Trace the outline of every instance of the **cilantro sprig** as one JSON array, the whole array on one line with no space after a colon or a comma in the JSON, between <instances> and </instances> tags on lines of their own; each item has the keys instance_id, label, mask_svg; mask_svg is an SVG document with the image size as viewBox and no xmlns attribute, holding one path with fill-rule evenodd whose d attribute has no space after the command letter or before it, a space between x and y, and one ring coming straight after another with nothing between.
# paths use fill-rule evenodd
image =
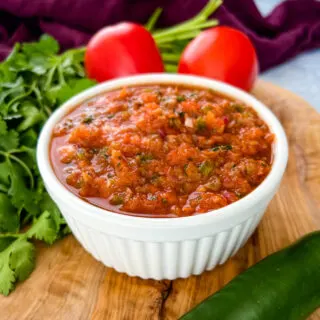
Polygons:
<instances>
[{"instance_id":1,"label":"cilantro sprig","mask_svg":"<svg viewBox=\"0 0 320 320\"><path fill-rule=\"evenodd\" d=\"M10 56L0 64L0 293L7 295L14 289L16 282L25 280L34 269L36 249L32 240L37 239L50 245L57 240L70 232L68 227L59 210L49 196L45 189L36 164L36 149L37 139L42 126L50 115L53 110L70 97L94 84L91 80L85 78L83 63L83 57L84 49L74 49L58 55L60 45L51 37L44 34L37 43L16 44Z\"/></svg>"}]
</instances>

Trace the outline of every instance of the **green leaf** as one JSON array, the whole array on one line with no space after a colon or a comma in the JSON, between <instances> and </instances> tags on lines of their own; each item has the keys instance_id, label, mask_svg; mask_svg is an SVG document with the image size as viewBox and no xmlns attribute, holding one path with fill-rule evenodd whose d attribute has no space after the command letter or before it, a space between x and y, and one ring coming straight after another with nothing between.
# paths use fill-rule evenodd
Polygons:
<instances>
[{"instance_id":1,"label":"green leaf","mask_svg":"<svg viewBox=\"0 0 320 320\"><path fill-rule=\"evenodd\" d=\"M45 34L40 37L40 41L39 44L43 47L41 48L45 48L45 51L52 54L57 54L59 51L59 45L57 41L51 36L47 34Z\"/></svg>"},{"instance_id":2,"label":"green leaf","mask_svg":"<svg viewBox=\"0 0 320 320\"><path fill-rule=\"evenodd\" d=\"M9 180L9 172L10 168L7 161L5 161L0 163L0 183L4 184L5 185L9 185L10 181Z\"/></svg>"},{"instance_id":3,"label":"green leaf","mask_svg":"<svg viewBox=\"0 0 320 320\"><path fill-rule=\"evenodd\" d=\"M63 236L67 235L71 233L71 230L68 225L64 225L66 226L62 229L62 232L61 232Z\"/></svg>"},{"instance_id":4,"label":"green leaf","mask_svg":"<svg viewBox=\"0 0 320 320\"><path fill-rule=\"evenodd\" d=\"M59 49L59 45L57 41L52 37L46 34L41 36L38 42L28 43L23 44L22 49L22 51L26 54L30 56L34 55L36 53L42 53L46 55L53 55L58 53Z\"/></svg>"},{"instance_id":5,"label":"green leaf","mask_svg":"<svg viewBox=\"0 0 320 320\"><path fill-rule=\"evenodd\" d=\"M11 57L10 62L9 70L12 72L13 71L19 72L28 70L29 69L27 61L27 57L23 54L19 52L13 56Z\"/></svg>"},{"instance_id":6,"label":"green leaf","mask_svg":"<svg viewBox=\"0 0 320 320\"><path fill-rule=\"evenodd\" d=\"M58 231L54 220L48 211L46 211L41 214L39 218L34 221L32 227L28 230L27 234L29 238L33 238L33 237L39 240L42 240L49 244L52 244L58 237Z\"/></svg>"},{"instance_id":7,"label":"green leaf","mask_svg":"<svg viewBox=\"0 0 320 320\"><path fill-rule=\"evenodd\" d=\"M0 118L0 136L3 135L5 135L7 132L7 126L5 121Z\"/></svg>"},{"instance_id":8,"label":"green leaf","mask_svg":"<svg viewBox=\"0 0 320 320\"><path fill-rule=\"evenodd\" d=\"M16 237L9 234L0 234L0 262L1 260L1 252L3 251L13 243L16 239ZM1 265L1 261L0 263Z\"/></svg>"},{"instance_id":9,"label":"green leaf","mask_svg":"<svg viewBox=\"0 0 320 320\"><path fill-rule=\"evenodd\" d=\"M21 44L19 43L15 43L13 48L7 58L4 63L1 64L1 67L5 66L6 64L7 63L12 61L19 52L20 48L21 48Z\"/></svg>"},{"instance_id":10,"label":"green leaf","mask_svg":"<svg viewBox=\"0 0 320 320\"><path fill-rule=\"evenodd\" d=\"M4 117L5 120L13 120L22 118L22 115L18 113L9 113L11 114L9 114L5 116ZM13 112L17 112L17 109L20 104L20 102L16 102L18 103L14 103L11 107L11 109L15 109L15 111Z\"/></svg>"},{"instance_id":11,"label":"green leaf","mask_svg":"<svg viewBox=\"0 0 320 320\"><path fill-rule=\"evenodd\" d=\"M1 135L0 138L0 148L6 151L12 150L17 148L19 144L19 133L14 130L9 130L5 135Z\"/></svg>"},{"instance_id":12,"label":"green leaf","mask_svg":"<svg viewBox=\"0 0 320 320\"><path fill-rule=\"evenodd\" d=\"M24 119L17 128L18 133L19 132L24 131L30 128L36 124L45 120L45 118L43 114L39 109L29 102L24 105L21 109L21 113L24 118Z\"/></svg>"},{"instance_id":13,"label":"green leaf","mask_svg":"<svg viewBox=\"0 0 320 320\"><path fill-rule=\"evenodd\" d=\"M14 287L15 277L14 271L10 268L8 254L3 257L0 254L0 293L6 296L12 291Z\"/></svg>"},{"instance_id":14,"label":"green leaf","mask_svg":"<svg viewBox=\"0 0 320 320\"><path fill-rule=\"evenodd\" d=\"M21 104L21 100L18 100L18 101L10 105L10 109L9 107L8 112L11 114L9 114L4 118L7 120L20 118L21 116L18 112L20 111L18 110Z\"/></svg>"},{"instance_id":15,"label":"green leaf","mask_svg":"<svg viewBox=\"0 0 320 320\"><path fill-rule=\"evenodd\" d=\"M14 288L16 280L25 280L30 274L33 270L35 266L35 254L34 245L26 240L23 236L13 241L0 253L0 293L7 296ZM3 237L0 237L0 246L2 242ZM3 239L10 239L6 237Z\"/></svg>"},{"instance_id":16,"label":"green leaf","mask_svg":"<svg viewBox=\"0 0 320 320\"><path fill-rule=\"evenodd\" d=\"M56 104L57 100L57 96L58 96L60 90L62 90L63 86L64 85L55 85L57 86L53 86L44 93L46 98L49 102L51 104Z\"/></svg>"},{"instance_id":17,"label":"green leaf","mask_svg":"<svg viewBox=\"0 0 320 320\"><path fill-rule=\"evenodd\" d=\"M8 232L12 232L14 233L18 231L20 226L19 219L20 221L19 216L16 208L12 205L10 200L8 196L4 193L0 193L0 232L6 233Z\"/></svg>"},{"instance_id":18,"label":"green leaf","mask_svg":"<svg viewBox=\"0 0 320 320\"><path fill-rule=\"evenodd\" d=\"M0 192L2 192L7 193L8 191L8 187L5 185L0 183Z\"/></svg>"},{"instance_id":19,"label":"green leaf","mask_svg":"<svg viewBox=\"0 0 320 320\"><path fill-rule=\"evenodd\" d=\"M12 246L10 258L10 264L11 270L14 270L16 280L22 281L26 279L31 273L34 269L35 265L35 248L33 244L28 241L24 239L16 240Z\"/></svg>"},{"instance_id":20,"label":"green leaf","mask_svg":"<svg viewBox=\"0 0 320 320\"><path fill-rule=\"evenodd\" d=\"M34 268L34 246L27 238L38 239L50 244L62 236L71 233L59 210L45 190L36 163L36 146L40 129L45 120L58 105L75 94L93 85L93 81L86 79L83 64L85 48L69 50L61 55L57 55L59 48L58 44L51 36L43 35L38 42L16 45L7 60L0 64L0 293L7 295L14 287L16 281L26 279Z\"/></svg>"},{"instance_id":21,"label":"green leaf","mask_svg":"<svg viewBox=\"0 0 320 320\"><path fill-rule=\"evenodd\" d=\"M62 60L61 65L63 68L67 68L72 67L73 61L74 56L72 55L66 55Z\"/></svg>"},{"instance_id":22,"label":"green leaf","mask_svg":"<svg viewBox=\"0 0 320 320\"><path fill-rule=\"evenodd\" d=\"M20 159L30 168L35 169L37 168L36 163L36 150L33 148L31 148L23 145L18 149L15 150L20 151L19 156L20 154Z\"/></svg>"},{"instance_id":23,"label":"green leaf","mask_svg":"<svg viewBox=\"0 0 320 320\"><path fill-rule=\"evenodd\" d=\"M44 75L48 70L51 66L51 64L47 56L45 56L41 54L33 54L30 59L29 61L30 71L38 75Z\"/></svg>"},{"instance_id":24,"label":"green leaf","mask_svg":"<svg viewBox=\"0 0 320 320\"><path fill-rule=\"evenodd\" d=\"M9 108L6 104L8 102L13 103L15 98L20 97L26 94L24 80L20 77L16 79L14 83L4 83L0 84L0 89L2 86L2 93L0 90L0 103L1 107L0 111L2 115L6 116L8 112Z\"/></svg>"},{"instance_id":25,"label":"green leaf","mask_svg":"<svg viewBox=\"0 0 320 320\"><path fill-rule=\"evenodd\" d=\"M71 83L71 85L66 85L61 87L56 93L56 97L59 103L61 104L72 97L73 96L96 84L95 82L89 79L79 79L81 80L76 80Z\"/></svg>"},{"instance_id":26,"label":"green leaf","mask_svg":"<svg viewBox=\"0 0 320 320\"><path fill-rule=\"evenodd\" d=\"M8 60L11 55L12 54L10 54L6 61L0 64L0 83L12 82L16 77L16 74L10 70L10 69L9 65ZM0 85L0 89L1 91L1 87ZM13 48L12 53L14 50Z\"/></svg>"},{"instance_id":27,"label":"green leaf","mask_svg":"<svg viewBox=\"0 0 320 320\"><path fill-rule=\"evenodd\" d=\"M17 53L11 61L10 69L15 71L22 72L20 71L25 71L29 69L28 65L28 61L27 56L20 52L18 53Z\"/></svg>"},{"instance_id":28,"label":"green leaf","mask_svg":"<svg viewBox=\"0 0 320 320\"><path fill-rule=\"evenodd\" d=\"M0 83L0 88L11 89L21 89L21 86L23 89L24 79L21 77L19 77L9 82L4 82ZM8 92L11 93L11 91Z\"/></svg>"},{"instance_id":29,"label":"green leaf","mask_svg":"<svg viewBox=\"0 0 320 320\"><path fill-rule=\"evenodd\" d=\"M25 183L24 178L21 172L21 169L18 169L17 165L13 165L11 161L7 159L9 167L9 173L11 184L8 194L11 196L11 202L17 209L24 208L25 210L33 215L35 215L39 212L39 208L37 204L39 200L39 196L26 187Z\"/></svg>"},{"instance_id":30,"label":"green leaf","mask_svg":"<svg viewBox=\"0 0 320 320\"><path fill-rule=\"evenodd\" d=\"M48 193L45 192L43 196L41 201L40 201L39 205L42 211L46 211L50 212L51 217L55 223L56 229L57 230L58 230L61 224L67 224L61 215L60 211L54 202L50 197Z\"/></svg>"},{"instance_id":31,"label":"green leaf","mask_svg":"<svg viewBox=\"0 0 320 320\"><path fill-rule=\"evenodd\" d=\"M84 59L84 56L86 48L84 47L80 48L72 49L68 51L67 51L62 55L67 56L72 56L73 62L77 64L83 63ZM84 68L80 68L82 69L83 72L84 70Z\"/></svg>"},{"instance_id":32,"label":"green leaf","mask_svg":"<svg viewBox=\"0 0 320 320\"><path fill-rule=\"evenodd\" d=\"M34 129L30 129L20 134L20 143L25 146L31 148L35 148L37 143L37 138L38 138L37 134Z\"/></svg>"}]
</instances>

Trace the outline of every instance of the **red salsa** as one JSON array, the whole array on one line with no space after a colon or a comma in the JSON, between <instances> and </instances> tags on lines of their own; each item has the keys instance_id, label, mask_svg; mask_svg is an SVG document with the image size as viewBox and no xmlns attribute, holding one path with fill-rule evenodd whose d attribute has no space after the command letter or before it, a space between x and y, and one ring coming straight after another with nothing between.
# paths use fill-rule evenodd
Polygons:
<instances>
[{"instance_id":1,"label":"red salsa","mask_svg":"<svg viewBox=\"0 0 320 320\"><path fill-rule=\"evenodd\" d=\"M265 179L271 168L273 135L265 123L250 106L223 96L211 90L201 88L170 85L153 85L129 87L105 93L91 99L76 107L55 126L50 151L53 168L59 180L73 193L95 205L115 212L140 216L163 217L177 217L194 215L223 207L240 199L252 191Z\"/></svg>"}]
</instances>

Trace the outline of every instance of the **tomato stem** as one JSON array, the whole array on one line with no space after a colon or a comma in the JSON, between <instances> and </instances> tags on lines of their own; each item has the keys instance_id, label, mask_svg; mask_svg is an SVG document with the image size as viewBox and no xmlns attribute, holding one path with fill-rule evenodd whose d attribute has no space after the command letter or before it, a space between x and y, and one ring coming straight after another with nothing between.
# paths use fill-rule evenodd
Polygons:
<instances>
[{"instance_id":1,"label":"tomato stem","mask_svg":"<svg viewBox=\"0 0 320 320\"><path fill-rule=\"evenodd\" d=\"M180 58L180 54L174 53L168 53L164 52L162 55L163 61L168 62L173 62L177 63L178 62Z\"/></svg>"},{"instance_id":2,"label":"tomato stem","mask_svg":"<svg viewBox=\"0 0 320 320\"><path fill-rule=\"evenodd\" d=\"M212 13L222 4L222 0L210 0L204 8L194 17L186 21L169 28L161 30L156 31L152 34L156 42L158 38L161 38L166 36L167 35L183 32L187 30L197 29L201 28L200 25L205 22Z\"/></svg>"},{"instance_id":3,"label":"tomato stem","mask_svg":"<svg viewBox=\"0 0 320 320\"><path fill-rule=\"evenodd\" d=\"M164 43L173 42L179 40L183 40L192 39L196 37L201 31L200 30L196 30L194 31L190 31L179 34L174 35L170 36L168 36L165 38L155 42L158 43L156 44L160 45Z\"/></svg>"},{"instance_id":4,"label":"tomato stem","mask_svg":"<svg viewBox=\"0 0 320 320\"><path fill-rule=\"evenodd\" d=\"M177 72L177 66L176 64L172 64L168 63L169 64L165 64L165 68L166 72L175 73Z\"/></svg>"},{"instance_id":5,"label":"tomato stem","mask_svg":"<svg viewBox=\"0 0 320 320\"><path fill-rule=\"evenodd\" d=\"M206 21L209 16L219 8L222 3L222 0L210 0L207 4L194 19L196 21L201 20Z\"/></svg>"},{"instance_id":6,"label":"tomato stem","mask_svg":"<svg viewBox=\"0 0 320 320\"><path fill-rule=\"evenodd\" d=\"M145 27L148 31L152 32L153 28L154 30L155 25L157 22L163 10L164 9L160 8L161 7L157 8L147 22L145 26Z\"/></svg>"},{"instance_id":7,"label":"tomato stem","mask_svg":"<svg viewBox=\"0 0 320 320\"><path fill-rule=\"evenodd\" d=\"M199 31L202 29L210 27L215 26L218 24L218 20L214 19L213 19L200 23L196 25L189 25L183 28L184 29L173 30L169 30L156 34L152 35L157 43L170 42L172 38L171 36L179 35L180 34L184 35L186 32L193 31Z\"/></svg>"}]
</instances>

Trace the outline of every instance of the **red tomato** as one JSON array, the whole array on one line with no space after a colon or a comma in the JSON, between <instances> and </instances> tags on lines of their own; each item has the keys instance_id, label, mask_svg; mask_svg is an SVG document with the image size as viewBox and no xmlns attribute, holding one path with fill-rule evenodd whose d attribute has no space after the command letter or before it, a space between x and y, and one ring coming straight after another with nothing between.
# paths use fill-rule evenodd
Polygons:
<instances>
[{"instance_id":1,"label":"red tomato","mask_svg":"<svg viewBox=\"0 0 320 320\"><path fill-rule=\"evenodd\" d=\"M241 32L235 29L221 26L209 29L202 32L193 40L190 42L183 52L180 59L178 70L179 73L195 74L223 81L248 91L252 88L254 82L257 76L259 67L255 49L249 38Z\"/></svg>"},{"instance_id":2,"label":"red tomato","mask_svg":"<svg viewBox=\"0 0 320 320\"><path fill-rule=\"evenodd\" d=\"M118 77L126 76L140 73L159 72L164 72L164 66L160 54L151 34L142 26L138 24L128 22L124 22L115 25L106 27L97 32L88 43L85 56L85 67L88 77L95 79L99 82Z\"/></svg>"}]
</instances>

